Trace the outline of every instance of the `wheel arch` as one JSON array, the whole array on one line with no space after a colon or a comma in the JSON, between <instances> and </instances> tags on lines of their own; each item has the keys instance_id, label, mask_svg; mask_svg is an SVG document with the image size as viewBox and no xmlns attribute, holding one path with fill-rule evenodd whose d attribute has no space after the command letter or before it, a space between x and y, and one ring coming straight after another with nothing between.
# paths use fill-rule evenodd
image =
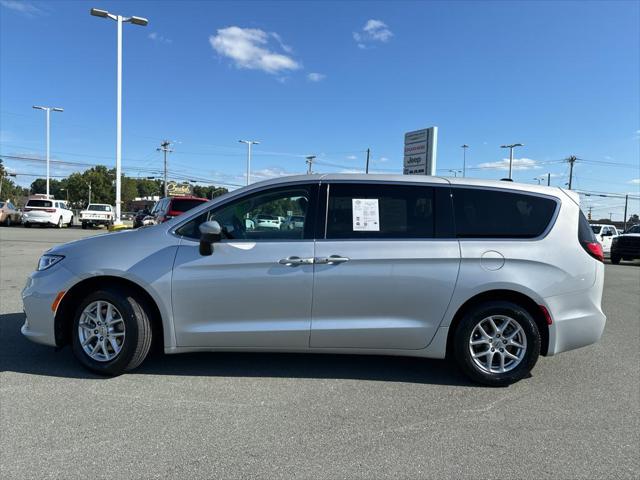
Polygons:
<instances>
[{"instance_id":1,"label":"wheel arch","mask_svg":"<svg viewBox=\"0 0 640 480\"><path fill-rule=\"evenodd\" d=\"M87 278L79 282L66 292L56 311L54 323L55 340L58 348L71 343L71 335L74 316L78 303L89 293L105 287L115 286L124 288L128 292L132 293L148 307L152 327L153 339L152 349L162 348L164 341L164 328L159 307L149 292L138 284L130 280L120 277L105 275Z\"/></svg>"},{"instance_id":2,"label":"wheel arch","mask_svg":"<svg viewBox=\"0 0 640 480\"><path fill-rule=\"evenodd\" d=\"M546 356L548 351L549 339L549 330L546 318L539 305L530 297L520 292L507 289L497 289L487 291L477 294L469 299L458 308L449 326L446 351L448 356L453 350L453 340L457 326L465 315L468 312L476 306L487 301L509 301L519 305L527 310L527 311L533 318L539 330L541 339L541 349L540 354Z\"/></svg>"}]
</instances>

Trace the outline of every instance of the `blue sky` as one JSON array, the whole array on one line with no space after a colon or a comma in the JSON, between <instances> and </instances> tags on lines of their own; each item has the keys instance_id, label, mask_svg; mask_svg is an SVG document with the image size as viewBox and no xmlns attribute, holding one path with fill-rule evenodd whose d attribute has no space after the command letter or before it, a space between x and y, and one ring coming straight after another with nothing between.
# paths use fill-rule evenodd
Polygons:
<instances>
[{"instance_id":1,"label":"blue sky","mask_svg":"<svg viewBox=\"0 0 640 480\"><path fill-rule=\"evenodd\" d=\"M439 126L438 173L462 167L462 143L468 144L468 176L497 179L506 175L504 143L521 142L527 146L516 151L515 181L535 183L534 177L552 172L552 185L565 184L568 167L560 161L572 153L585 161L576 163L574 185L585 190L639 194L640 182L640 4L636 2L463 2L113 2L93 1L51 2L0 0L0 151L3 155L42 156L44 149L44 113L30 109L34 103L64 107L65 113L52 114L52 158L69 162L114 164L115 136L115 22L89 16L90 7L150 18L148 27L124 25L123 168L128 175L146 176L161 168L161 156L155 149L164 137L175 141L169 167L174 178L200 178L242 184L245 170L245 148L237 139L246 138L262 141L254 150L253 165L255 179L305 171L304 155L317 154L317 172L363 169L366 147L371 147L373 170L401 172L403 135L406 131L435 125ZM587 197L585 203L594 206L594 216L622 217L621 200ZM6 160L4 164L17 173L44 173L43 164ZM64 176L78 167L57 165L52 174ZM34 177L18 176L20 184L29 184ZM640 210L636 200L631 210Z\"/></svg>"}]
</instances>

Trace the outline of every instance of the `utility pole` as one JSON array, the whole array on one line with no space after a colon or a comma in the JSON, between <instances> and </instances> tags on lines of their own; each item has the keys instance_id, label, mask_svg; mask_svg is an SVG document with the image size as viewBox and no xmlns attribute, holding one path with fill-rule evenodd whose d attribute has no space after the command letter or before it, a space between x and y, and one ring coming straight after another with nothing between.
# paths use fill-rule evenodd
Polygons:
<instances>
[{"instance_id":1,"label":"utility pole","mask_svg":"<svg viewBox=\"0 0 640 480\"><path fill-rule=\"evenodd\" d=\"M91 204L91 193L92 189L91 182L88 183L89 190L88 201L88 205Z\"/></svg>"},{"instance_id":2,"label":"utility pole","mask_svg":"<svg viewBox=\"0 0 640 480\"><path fill-rule=\"evenodd\" d=\"M164 140L157 149L157 151L163 151L164 157L164 197L168 197L167 176L167 154L173 151L169 147L171 144L171 142L167 140Z\"/></svg>"},{"instance_id":3,"label":"utility pole","mask_svg":"<svg viewBox=\"0 0 640 480\"><path fill-rule=\"evenodd\" d=\"M306 162L308 166L307 170L307 174L311 174L312 173L312 169L313 161L315 160L316 156L314 155L310 155L306 157Z\"/></svg>"},{"instance_id":4,"label":"utility pole","mask_svg":"<svg viewBox=\"0 0 640 480\"><path fill-rule=\"evenodd\" d=\"M548 173L547 176L547 186L550 186L550 183L551 173Z\"/></svg>"},{"instance_id":5,"label":"utility pole","mask_svg":"<svg viewBox=\"0 0 640 480\"><path fill-rule=\"evenodd\" d=\"M466 151L469 147L469 145L465 144L464 144L460 147L463 148L463 167L462 174L463 178L466 177Z\"/></svg>"},{"instance_id":6,"label":"utility pole","mask_svg":"<svg viewBox=\"0 0 640 480\"><path fill-rule=\"evenodd\" d=\"M516 147L524 146L523 144L519 143L514 143L516 144L505 145L501 145L500 148L509 148L510 151L509 156L509 174L508 178L512 180L512 174L513 154L513 149Z\"/></svg>"},{"instance_id":7,"label":"utility pole","mask_svg":"<svg viewBox=\"0 0 640 480\"><path fill-rule=\"evenodd\" d=\"M623 217L624 224L623 228L625 232L627 228L627 216L628 198L628 194L625 195L625 199L624 218Z\"/></svg>"},{"instance_id":8,"label":"utility pole","mask_svg":"<svg viewBox=\"0 0 640 480\"><path fill-rule=\"evenodd\" d=\"M252 145L258 144L261 142L250 140L239 140L240 143L242 143L246 144L248 148L247 155L247 168L246 181L246 185L250 185L250 179L251 161Z\"/></svg>"},{"instance_id":9,"label":"utility pole","mask_svg":"<svg viewBox=\"0 0 640 480\"><path fill-rule=\"evenodd\" d=\"M613 213L611 212L609 212L609 216L610 216L609 220L612 221L612 217Z\"/></svg>"},{"instance_id":10,"label":"utility pole","mask_svg":"<svg viewBox=\"0 0 640 480\"><path fill-rule=\"evenodd\" d=\"M572 188L572 180L574 163L576 162L577 158L577 157L572 155L566 160L569 162L570 166L569 178L568 189L571 190Z\"/></svg>"},{"instance_id":11,"label":"utility pole","mask_svg":"<svg viewBox=\"0 0 640 480\"><path fill-rule=\"evenodd\" d=\"M366 164L365 173L367 174L369 173L369 169L370 153L370 148L367 148Z\"/></svg>"},{"instance_id":12,"label":"utility pole","mask_svg":"<svg viewBox=\"0 0 640 480\"><path fill-rule=\"evenodd\" d=\"M588 220L591 220L592 218L592 212L593 206L589 206L588 209Z\"/></svg>"}]
</instances>

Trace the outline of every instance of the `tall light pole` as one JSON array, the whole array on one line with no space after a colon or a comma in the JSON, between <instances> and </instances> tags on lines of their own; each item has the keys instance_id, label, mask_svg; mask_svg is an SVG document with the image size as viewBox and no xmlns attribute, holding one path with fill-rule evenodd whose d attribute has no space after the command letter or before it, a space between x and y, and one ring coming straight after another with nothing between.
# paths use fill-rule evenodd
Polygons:
<instances>
[{"instance_id":1,"label":"tall light pole","mask_svg":"<svg viewBox=\"0 0 640 480\"><path fill-rule=\"evenodd\" d=\"M515 147L519 147L524 146L524 145L520 143L516 143L516 144L505 145L501 145L500 148L509 148L510 150L509 163L509 174L508 178L512 180L512 174L513 154L513 150Z\"/></svg>"},{"instance_id":2,"label":"tall light pole","mask_svg":"<svg viewBox=\"0 0 640 480\"><path fill-rule=\"evenodd\" d=\"M121 219L121 156L122 150L121 137L122 95L122 23L131 23L135 25L144 26L148 25L148 19L134 16L130 17L124 17L120 15L112 14L105 10L93 8L90 10L91 15L103 18L109 18L117 22L117 102L116 163L116 194L115 217L114 224L118 225L122 224Z\"/></svg>"},{"instance_id":3,"label":"tall light pole","mask_svg":"<svg viewBox=\"0 0 640 480\"><path fill-rule=\"evenodd\" d=\"M247 150L247 166L246 181L246 185L250 184L251 159L252 145L256 145L260 143L261 142L250 140L239 140L239 143L243 143L247 145L248 149Z\"/></svg>"},{"instance_id":4,"label":"tall light pole","mask_svg":"<svg viewBox=\"0 0 640 480\"><path fill-rule=\"evenodd\" d=\"M463 150L463 168L462 173L463 178L466 177L466 151L469 147L469 145L465 144L464 143L461 147Z\"/></svg>"},{"instance_id":5,"label":"tall light pole","mask_svg":"<svg viewBox=\"0 0 640 480\"><path fill-rule=\"evenodd\" d=\"M461 173L464 171L460 170L450 169L448 170L449 172L454 174L454 177L457 177L457 173Z\"/></svg>"},{"instance_id":6,"label":"tall light pole","mask_svg":"<svg viewBox=\"0 0 640 480\"><path fill-rule=\"evenodd\" d=\"M50 111L59 112L63 112L63 109L58 107L33 106L34 109L43 110L46 114L46 193L48 199L50 190L49 186L50 184Z\"/></svg>"}]
</instances>

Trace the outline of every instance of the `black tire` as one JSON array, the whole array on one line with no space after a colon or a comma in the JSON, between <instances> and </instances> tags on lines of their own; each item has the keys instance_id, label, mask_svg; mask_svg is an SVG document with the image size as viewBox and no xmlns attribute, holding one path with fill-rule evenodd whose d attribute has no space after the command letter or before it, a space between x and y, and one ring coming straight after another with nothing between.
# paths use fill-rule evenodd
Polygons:
<instances>
[{"instance_id":1,"label":"black tire","mask_svg":"<svg viewBox=\"0 0 640 480\"><path fill-rule=\"evenodd\" d=\"M59 219L57 225L56 223L56 227L60 229L63 228L64 225L62 215Z\"/></svg>"},{"instance_id":2,"label":"black tire","mask_svg":"<svg viewBox=\"0 0 640 480\"><path fill-rule=\"evenodd\" d=\"M621 260L621 256L613 253L611 253L610 257L611 263L616 265L620 263Z\"/></svg>"},{"instance_id":3,"label":"black tire","mask_svg":"<svg viewBox=\"0 0 640 480\"><path fill-rule=\"evenodd\" d=\"M6 227L10 227L12 225L11 218L10 216L7 216L5 220L4 224Z\"/></svg>"},{"instance_id":4,"label":"black tire","mask_svg":"<svg viewBox=\"0 0 640 480\"><path fill-rule=\"evenodd\" d=\"M69 222L67 225L69 228L73 227L74 218L72 215Z\"/></svg>"},{"instance_id":5,"label":"black tire","mask_svg":"<svg viewBox=\"0 0 640 480\"><path fill-rule=\"evenodd\" d=\"M81 228L83 229L87 229L87 227L88 227L86 222L82 222Z\"/></svg>"},{"instance_id":6,"label":"black tire","mask_svg":"<svg viewBox=\"0 0 640 480\"><path fill-rule=\"evenodd\" d=\"M151 321L148 314L148 308L143 300L117 287L106 287L88 295L79 305L74 316L72 335L73 340L72 345L74 355L84 367L98 374L109 376L115 376L134 369L140 365L148 355L152 342L152 334ZM114 359L106 362L101 362L93 359L84 351L80 343L78 332L78 325L84 308L96 300L103 300L111 303L118 309L124 321L126 334L122 349Z\"/></svg>"},{"instance_id":7,"label":"black tire","mask_svg":"<svg viewBox=\"0 0 640 480\"><path fill-rule=\"evenodd\" d=\"M25 228L30 228L31 226L31 224L27 222L26 222L23 224Z\"/></svg>"},{"instance_id":8,"label":"black tire","mask_svg":"<svg viewBox=\"0 0 640 480\"><path fill-rule=\"evenodd\" d=\"M490 301L476 306L465 315L454 331L453 344L453 350L456 361L461 369L469 378L475 382L494 387L504 387L516 382L527 376L537 362L540 352L541 340L540 333L536 324L530 313L524 308L514 303L505 301ZM503 373L490 373L482 369L473 361L469 346L472 333L477 324L491 315L501 315L509 317L518 322L522 328L526 337L527 343L524 356L518 365L511 370Z\"/></svg>"}]
</instances>

